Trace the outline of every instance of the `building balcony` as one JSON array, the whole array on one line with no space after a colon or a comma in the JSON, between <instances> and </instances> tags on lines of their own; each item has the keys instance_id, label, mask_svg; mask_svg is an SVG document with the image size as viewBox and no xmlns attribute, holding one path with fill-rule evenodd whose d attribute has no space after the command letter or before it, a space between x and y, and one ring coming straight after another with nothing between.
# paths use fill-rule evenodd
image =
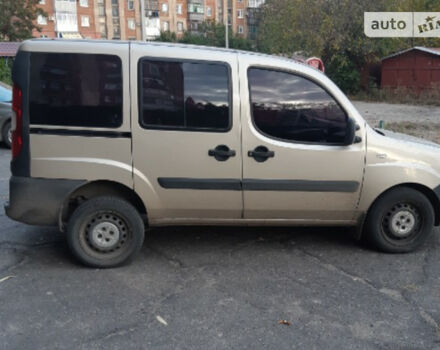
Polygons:
<instances>
[{"instance_id":1,"label":"building balcony","mask_svg":"<svg viewBox=\"0 0 440 350\"><path fill-rule=\"evenodd\" d=\"M146 12L151 11L159 11L159 5L157 0L145 0L145 8Z\"/></svg>"},{"instance_id":2,"label":"building balcony","mask_svg":"<svg viewBox=\"0 0 440 350\"><path fill-rule=\"evenodd\" d=\"M200 21L200 22L204 21L205 18L204 13L197 13L191 12L193 13L188 13L188 19L191 21Z\"/></svg>"}]
</instances>

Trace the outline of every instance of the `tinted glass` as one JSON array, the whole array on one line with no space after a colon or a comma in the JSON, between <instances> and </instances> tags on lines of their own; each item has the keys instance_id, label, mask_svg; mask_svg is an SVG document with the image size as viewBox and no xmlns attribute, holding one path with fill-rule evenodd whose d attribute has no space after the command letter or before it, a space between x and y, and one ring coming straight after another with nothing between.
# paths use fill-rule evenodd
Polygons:
<instances>
[{"instance_id":1,"label":"tinted glass","mask_svg":"<svg viewBox=\"0 0 440 350\"><path fill-rule=\"evenodd\" d=\"M122 123L122 74L121 61L117 56L107 55L40 53L33 53L31 57L30 82L30 120L32 124L96 127L119 127Z\"/></svg>"},{"instance_id":2,"label":"tinted glass","mask_svg":"<svg viewBox=\"0 0 440 350\"><path fill-rule=\"evenodd\" d=\"M289 141L336 144L344 142L347 128L347 115L330 95L320 86L300 76L283 72L260 69L249 69L248 73L254 122L258 129L269 136Z\"/></svg>"},{"instance_id":3,"label":"tinted glass","mask_svg":"<svg viewBox=\"0 0 440 350\"><path fill-rule=\"evenodd\" d=\"M141 124L148 128L159 128L220 131L229 129L230 125L229 110L229 72L225 65L218 64L175 62L170 62L143 60L141 64Z\"/></svg>"}]
</instances>

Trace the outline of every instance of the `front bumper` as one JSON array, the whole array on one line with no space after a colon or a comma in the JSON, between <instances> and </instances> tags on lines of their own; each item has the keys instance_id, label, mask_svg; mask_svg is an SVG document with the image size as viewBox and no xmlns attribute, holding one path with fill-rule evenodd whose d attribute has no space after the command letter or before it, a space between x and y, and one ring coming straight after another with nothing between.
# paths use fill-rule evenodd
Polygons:
<instances>
[{"instance_id":1,"label":"front bumper","mask_svg":"<svg viewBox=\"0 0 440 350\"><path fill-rule=\"evenodd\" d=\"M59 214L63 204L70 193L81 185L85 183L85 180L46 179L38 178L11 176L9 184L9 201L5 206L6 215L12 219L20 222L33 225L54 226L58 225Z\"/></svg>"}]
</instances>

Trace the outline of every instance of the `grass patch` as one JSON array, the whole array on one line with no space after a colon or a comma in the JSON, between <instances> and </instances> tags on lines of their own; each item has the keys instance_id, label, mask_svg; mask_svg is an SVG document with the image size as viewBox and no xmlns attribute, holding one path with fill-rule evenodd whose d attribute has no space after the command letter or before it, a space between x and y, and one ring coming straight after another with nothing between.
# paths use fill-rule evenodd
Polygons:
<instances>
[{"instance_id":1,"label":"grass patch","mask_svg":"<svg viewBox=\"0 0 440 350\"><path fill-rule=\"evenodd\" d=\"M440 124L432 123L422 123L410 122L407 121L403 122L391 122L385 123L385 129L388 130L413 136L435 142L440 144Z\"/></svg>"},{"instance_id":2,"label":"grass patch","mask_svg":"<svg viewBox=\"0 0 440 350\"><path fill-rule=\"evenodd\" d=\"M440 85L437 84L421 91L417 91L414 89L406 87L388 88L380 89L376 87L372 87L367 91L361 91L355 95L351 95L349 99L367 102L378 102L399 104L422 105L440 106Z\"/></svg>"}]
</instances>

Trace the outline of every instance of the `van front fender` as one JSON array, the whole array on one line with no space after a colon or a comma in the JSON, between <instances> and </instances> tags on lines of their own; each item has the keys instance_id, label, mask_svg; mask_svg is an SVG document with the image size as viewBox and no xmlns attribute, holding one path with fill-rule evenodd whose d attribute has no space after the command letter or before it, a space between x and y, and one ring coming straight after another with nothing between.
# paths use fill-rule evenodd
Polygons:
<instances>
[{"instance_id":1,"label":"van front fender","mask_svg":"<svg viewBox=\"0 0 440 350\"><path fill-rule=\"evenodd\" d=\"M420 185L430 189L438 197L440 193L439 187L440 183L440 174L432 168L418 163L400 162L394 162L390 163L382 163L367 165L365 169L365 175L358 210L362 212L366 213L374 201L382 194L391 188L400 185Z\"/></svg>"}]
</instances>

